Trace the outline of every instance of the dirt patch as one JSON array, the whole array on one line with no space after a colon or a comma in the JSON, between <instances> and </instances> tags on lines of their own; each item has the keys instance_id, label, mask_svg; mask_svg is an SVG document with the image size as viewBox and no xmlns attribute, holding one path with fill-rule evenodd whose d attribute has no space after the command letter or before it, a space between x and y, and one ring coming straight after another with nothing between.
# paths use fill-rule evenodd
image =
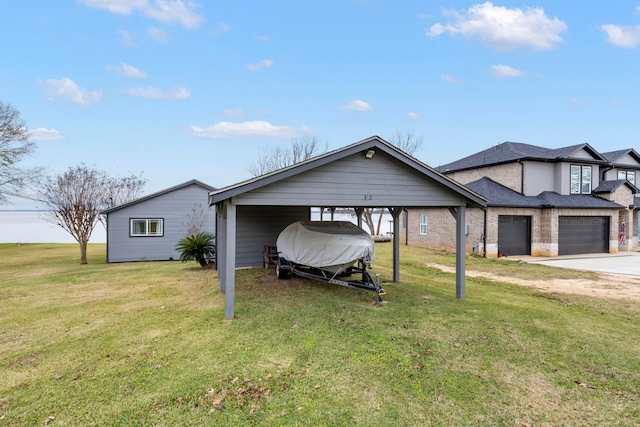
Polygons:
<instances>
[{"instance_id":1,"label":"dirt patch","mask_svg":"<svg viewBox=\"0 0 640 427\"><path fill-rule=\"evenodd\" d=\"M520 278L501 276L495 274L470 270L467 267L466 276L471 277L483 277L494 281L503 282L532 287L544 292L573 294L615 299L623 299L627 300L640 301L640 279L626 276L610 274L600 274L597 280L581 279L561 279L527 280ZM455 273L455 267L452 267L434 263L426 263L428 267L435 268L448 273Z\"/></svg>"}]
</instances>

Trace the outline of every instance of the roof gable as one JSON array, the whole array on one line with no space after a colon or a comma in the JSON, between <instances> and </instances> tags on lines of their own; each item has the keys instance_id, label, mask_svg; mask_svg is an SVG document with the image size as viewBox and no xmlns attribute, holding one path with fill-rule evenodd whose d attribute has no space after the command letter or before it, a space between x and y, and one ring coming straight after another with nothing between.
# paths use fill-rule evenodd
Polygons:
<instances>
[{"instance_id":1,"label":"roof gable","mask_svg":"<svg viewBox=\"0 0 640 427\"><path fill-rule=\"evenodd\" d=\"M550 149L523 143L511 142L505 142L495 146L451 163L436 168L439 172L445 173L478 168L526 160L557 162L561 161L577 159L597 163L603 163L608 161L604 157L595 150L588 144L581 144L555 149Z\"/></svg>"},{"instance_id":2,"label":"roof gable","mask_svg":"<svg viewBox=\"0 0 640 427\"><path fill-rule=\"evenodd\" d=\"M304 176L308 177L311 172L318 173L326 171L330 164L337 164L341 161L346 161L350 158L365 159L365 153L369 150L373 151L373 158L383 157L405 166L413 173L436 182L458 197L463 197L467 199L467 203L477 206L483 206L487 203L483 198L462 185L448 178L421 162L405 153L377 136L369 138L282 169L208 193L210 205L235 197L241 196L246 197L248 193L266 191L265 187L270 186L275 191L276 187L282 186L285 181L291 182ZM363 176L374 177L376 170L373 166L361 172ZM376 202L372 200L364 205L371 205ZM384 190L384 185L379 187ZM335 183L337 187L341 183Z\"/></svg>"},{"instance_id":3,"label":"roof gable","mask_svg":"<svg viewBox=\"0 0 640 427\"><path fill-rule=\"evenodd\" d=\"M177 185L139 198L130 202L119 205L105 210L100 213L103 214L108 214L115 211L149 200L175 191L185 188L192 185L197 185L208 191L212 191L216 188L195 179L193 179Z\"/></svg>"},{"instance_id":4,"label":"roof gable","mask_svg":"<svg viewBox=\"0 0 640 427\"><path fill-rule=\"evenodd\" d=\"M603 157L604 157L615 166L640 166L640 155L634 149L630 148L626 149L603 153Z\"/></svg>"}]
</instances>

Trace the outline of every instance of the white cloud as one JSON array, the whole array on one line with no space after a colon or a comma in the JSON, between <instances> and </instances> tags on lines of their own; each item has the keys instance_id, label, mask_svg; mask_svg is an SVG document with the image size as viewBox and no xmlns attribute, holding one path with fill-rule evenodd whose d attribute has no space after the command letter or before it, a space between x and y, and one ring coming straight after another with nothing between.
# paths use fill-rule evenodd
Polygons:
<instances>
[{"instance_id":1,"label":"white cloud","mask_svg":"<svg viewBox=\"0 0 640 427\"><path fill-rule=\"evenodd\" d=\"M129 32L125 30L120 30L117 32L120 36L120 44L124 46L129 46L127 47L135 46L135 42L133 38Z\"/></svg>"},{"instance_id":2,"label":"white cloud","mask_svg":"<svg viewBox=\"0 0 640 427\"><path fill-rule=\"evenodd\" d=\"M167 32L163 29L155 27L150 27L147 31L148 36L155 41L159 43L167 43L168 39L168 37Z\"/></svg>"},{"instance_id":3,"label":"white cloud","mask_svg":"<svg viewBox=\"0 0 640 427\"><path fill-rule=\"evenodd\" d=\"M183 87L177 87L169 90L165 92L160 89L152 87L137 87L128 89L124 91L130 95L145 98L153 99L176 100L187 99L190 95L190 91Z\"/></svg>"},{"instance_id":4,"label":"white cloud","mask_svg":"<svg viewBox=\"0 0 640 427\"><path fill-rule=\"evenodd\" d=\"M632 26L620 26L609 24L600 26L600 29L607 34L607 42L620 47L629 48L633 48L640 45L640 25Z\"/></svg>"},{"instance_id":5,"label":"white cloud","mask_svg":"<svg viewBox=\"0 0 640 427\"><path fill-rule=\"evenodd\" d=\"M526 73L520 70L511 67L507 65L492 65L491 68L490 74L497 76L501 78L510 78L521 77L526 76Z\"/></svg>"},{"instance_id":6,"label":"white cloud","mask_svg":"<svg viewBox=\"0 0 640 427\"><path fill-rule=\"evenodd\" d=\"M409 112L408 111L407 116L409 119L416 120L420 118L421 117L420 113L414 112Z\"/></svg>"},{"instance_id":7,"label":"white cloud","mask_svg":"<svg viewBox=\"0 0 640 427\"><path fill-rule=\"evenodd\" d=\"M470 38L477 38L481 44L503 51L511 51L519 49L549 50L562 41L560 33L568 30L567 25L556 17L550 18L546 16L543 8L528 8L524 10L517 8L508 8L494 5L488 1L484 3L472 5L468 10L462 13L455 11L444 11L445 16L451 16L454 21L445 24L437 23L432 26L427 33L428 36L436 37L446 32L457 34Z\"/></svg>"},{"instance_id":8,"label":"white cloud","mask_svg":"<svg viewBox=\"0 0 640 427\"><path fill-rule=\"evenodd\" d=\"M237 108L227 108L223 110L223 114L226 116L239 116L244 114L244 109L239 107L235 107Z\"/></svg>"},{"instance_id":9,"label":"white cloud","mask_svg":"<svg viewBox=\"0 0 640 427\"><path fill-rule=\"evenodd\" d=\"M125 77L135 79L143 79L147 77L147 73L131 65L130 65L123 62L117 66L113 65L109 65L108 68Z\"/></svg>"},{"instance_id":10,"label":"white cloud","mask_svg":"<svg viewBox=\"0 0 640 427\"><path fill-rule=\"evenodd\" d=\"M37 129L32 129L28 131L31 140L38 141L45 141L60 140L64 138L62 134L61 134L55 129L39 128L35 128Z\"/></svg>"},{"instance_id":11,"label":"white cloud","mask_svg":"<svg viewBox=\"0 0 640 427\"><path fill-rule=\"evenodd\" d=\"M368 103L364 101L360 100L353 100L347 104L341 106L340 108L345 110L364 111L368 111L373 109L373 107Z\"/></svg>"},{"instance_id":12,"label":"white cloud","mask_svg":"<svg viewBox=\"0 0 640 427\"><path fill-rule=\"evenodd\" d=\"M125 15L129 15L136 11L140 12L144 16L165 23L176 23L187 28L196 28L200 26L203 20L202 16L195 12L196 7L193 2L180 0L80 0L78 1L90 7L104 9L114 13Z\"/></svg>"},{"instance_id":13,"label":"white cloud","mask_svg":"<svg viewBox=\"0 0 640 427\"><path fill-rule=\"evenodd\" d=\"M244 67L247 69L254 72L269 68L273 65L273 61L269 59L264 59L262 60L256 64L248 64Z\"/></svg>"},{"instance_id":14,"label":"white cloud","mask_svg":"<svg viewBox=\"0 0 640 427\"><path fill-rule=\"evenodd\" d=\"M446 74L445 73L442 77L445 81L452 84L461 85L462 83L460 80L453 76Z\"/></svg>"},{"instance_id":15,"label":"white cloud","mask_svg":"<svg viewBox=\"0 0 640 427\"><path fill-rule=\"evenodd\" d=\"M41 82L46 88L48 100L53 101L60 98L68 100L77 105L87 106L93 103L101 101L103 98L102 93L98 91L87 91L81 88L72 80L66 77L58 80L54 79L49 79Z\"/></svg>"},{"instance_id":16,"label":"white cloud","mask_svg":"<svg viewBox=\"0 0 640 427\"><path fill-rule=\"evenodd\" d=\"M189 133L195 136L199 137L216 139L227 138L258 137L289 138L293 138L299 136L301 132L308 132L308 128L304 127L300 130L287 126L277 126L265 121L256 121L234 122L221 121L211 126L204 128L193 125L189 127Z\"/></svg>"}]
</instances>

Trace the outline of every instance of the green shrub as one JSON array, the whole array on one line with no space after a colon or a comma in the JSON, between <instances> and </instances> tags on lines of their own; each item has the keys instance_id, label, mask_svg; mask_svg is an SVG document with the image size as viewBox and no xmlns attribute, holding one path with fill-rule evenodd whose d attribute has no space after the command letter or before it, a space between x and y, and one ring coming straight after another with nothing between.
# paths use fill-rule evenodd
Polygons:
<instances>
[{"instance_id":1,"label":"green shrub","mask_svg":"<svg viewBox=\"0 0 640 427\"><path fill-rule=\"evenodd\" d=\"M176 246L176 250L180 252L180 261L185 262L195 260L204 268L212 267L214 265L216 252L215 241L215 237L212 233L206 232L200 232L200 233L181 239Z\"/></svg>"}]
</instances>

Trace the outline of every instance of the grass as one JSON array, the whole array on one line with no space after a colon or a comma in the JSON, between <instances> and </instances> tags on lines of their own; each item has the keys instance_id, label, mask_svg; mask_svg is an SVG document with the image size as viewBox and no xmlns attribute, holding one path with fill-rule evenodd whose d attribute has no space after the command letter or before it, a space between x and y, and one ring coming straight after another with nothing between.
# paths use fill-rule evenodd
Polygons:
<instances>
[{"instance_id":1,"label":"grass","mask_svg":"<svg viewBox=\"0 0 640 427\"><path fill-rule=\"evenodd\" d=\"M626 301L602 300L589 297L539 293L533 288L467 277L467 299L455 300L455 275L424 266L428 263L455 265L453 255L402 246L401 283L385 284L387 303L376 308L369 293L301 279L275 280L273 271L238 270L236 290L236 320L224 322L224 300L215 271L202 270L197 264L176 262L104 264L105 245L89 245L89 265L79 265L76 245L26 245L0 244L0 425L125 425L129 426L224 425L407 425L512 425L516 426L539 425L636 425L640 417L640 313ZM468 259L467 268L499 274L507 268L509 277L544 279L592 274L502 260ZM379 244L374 271L391 278L390 244Z\"/></svg>"}]
</instances>

